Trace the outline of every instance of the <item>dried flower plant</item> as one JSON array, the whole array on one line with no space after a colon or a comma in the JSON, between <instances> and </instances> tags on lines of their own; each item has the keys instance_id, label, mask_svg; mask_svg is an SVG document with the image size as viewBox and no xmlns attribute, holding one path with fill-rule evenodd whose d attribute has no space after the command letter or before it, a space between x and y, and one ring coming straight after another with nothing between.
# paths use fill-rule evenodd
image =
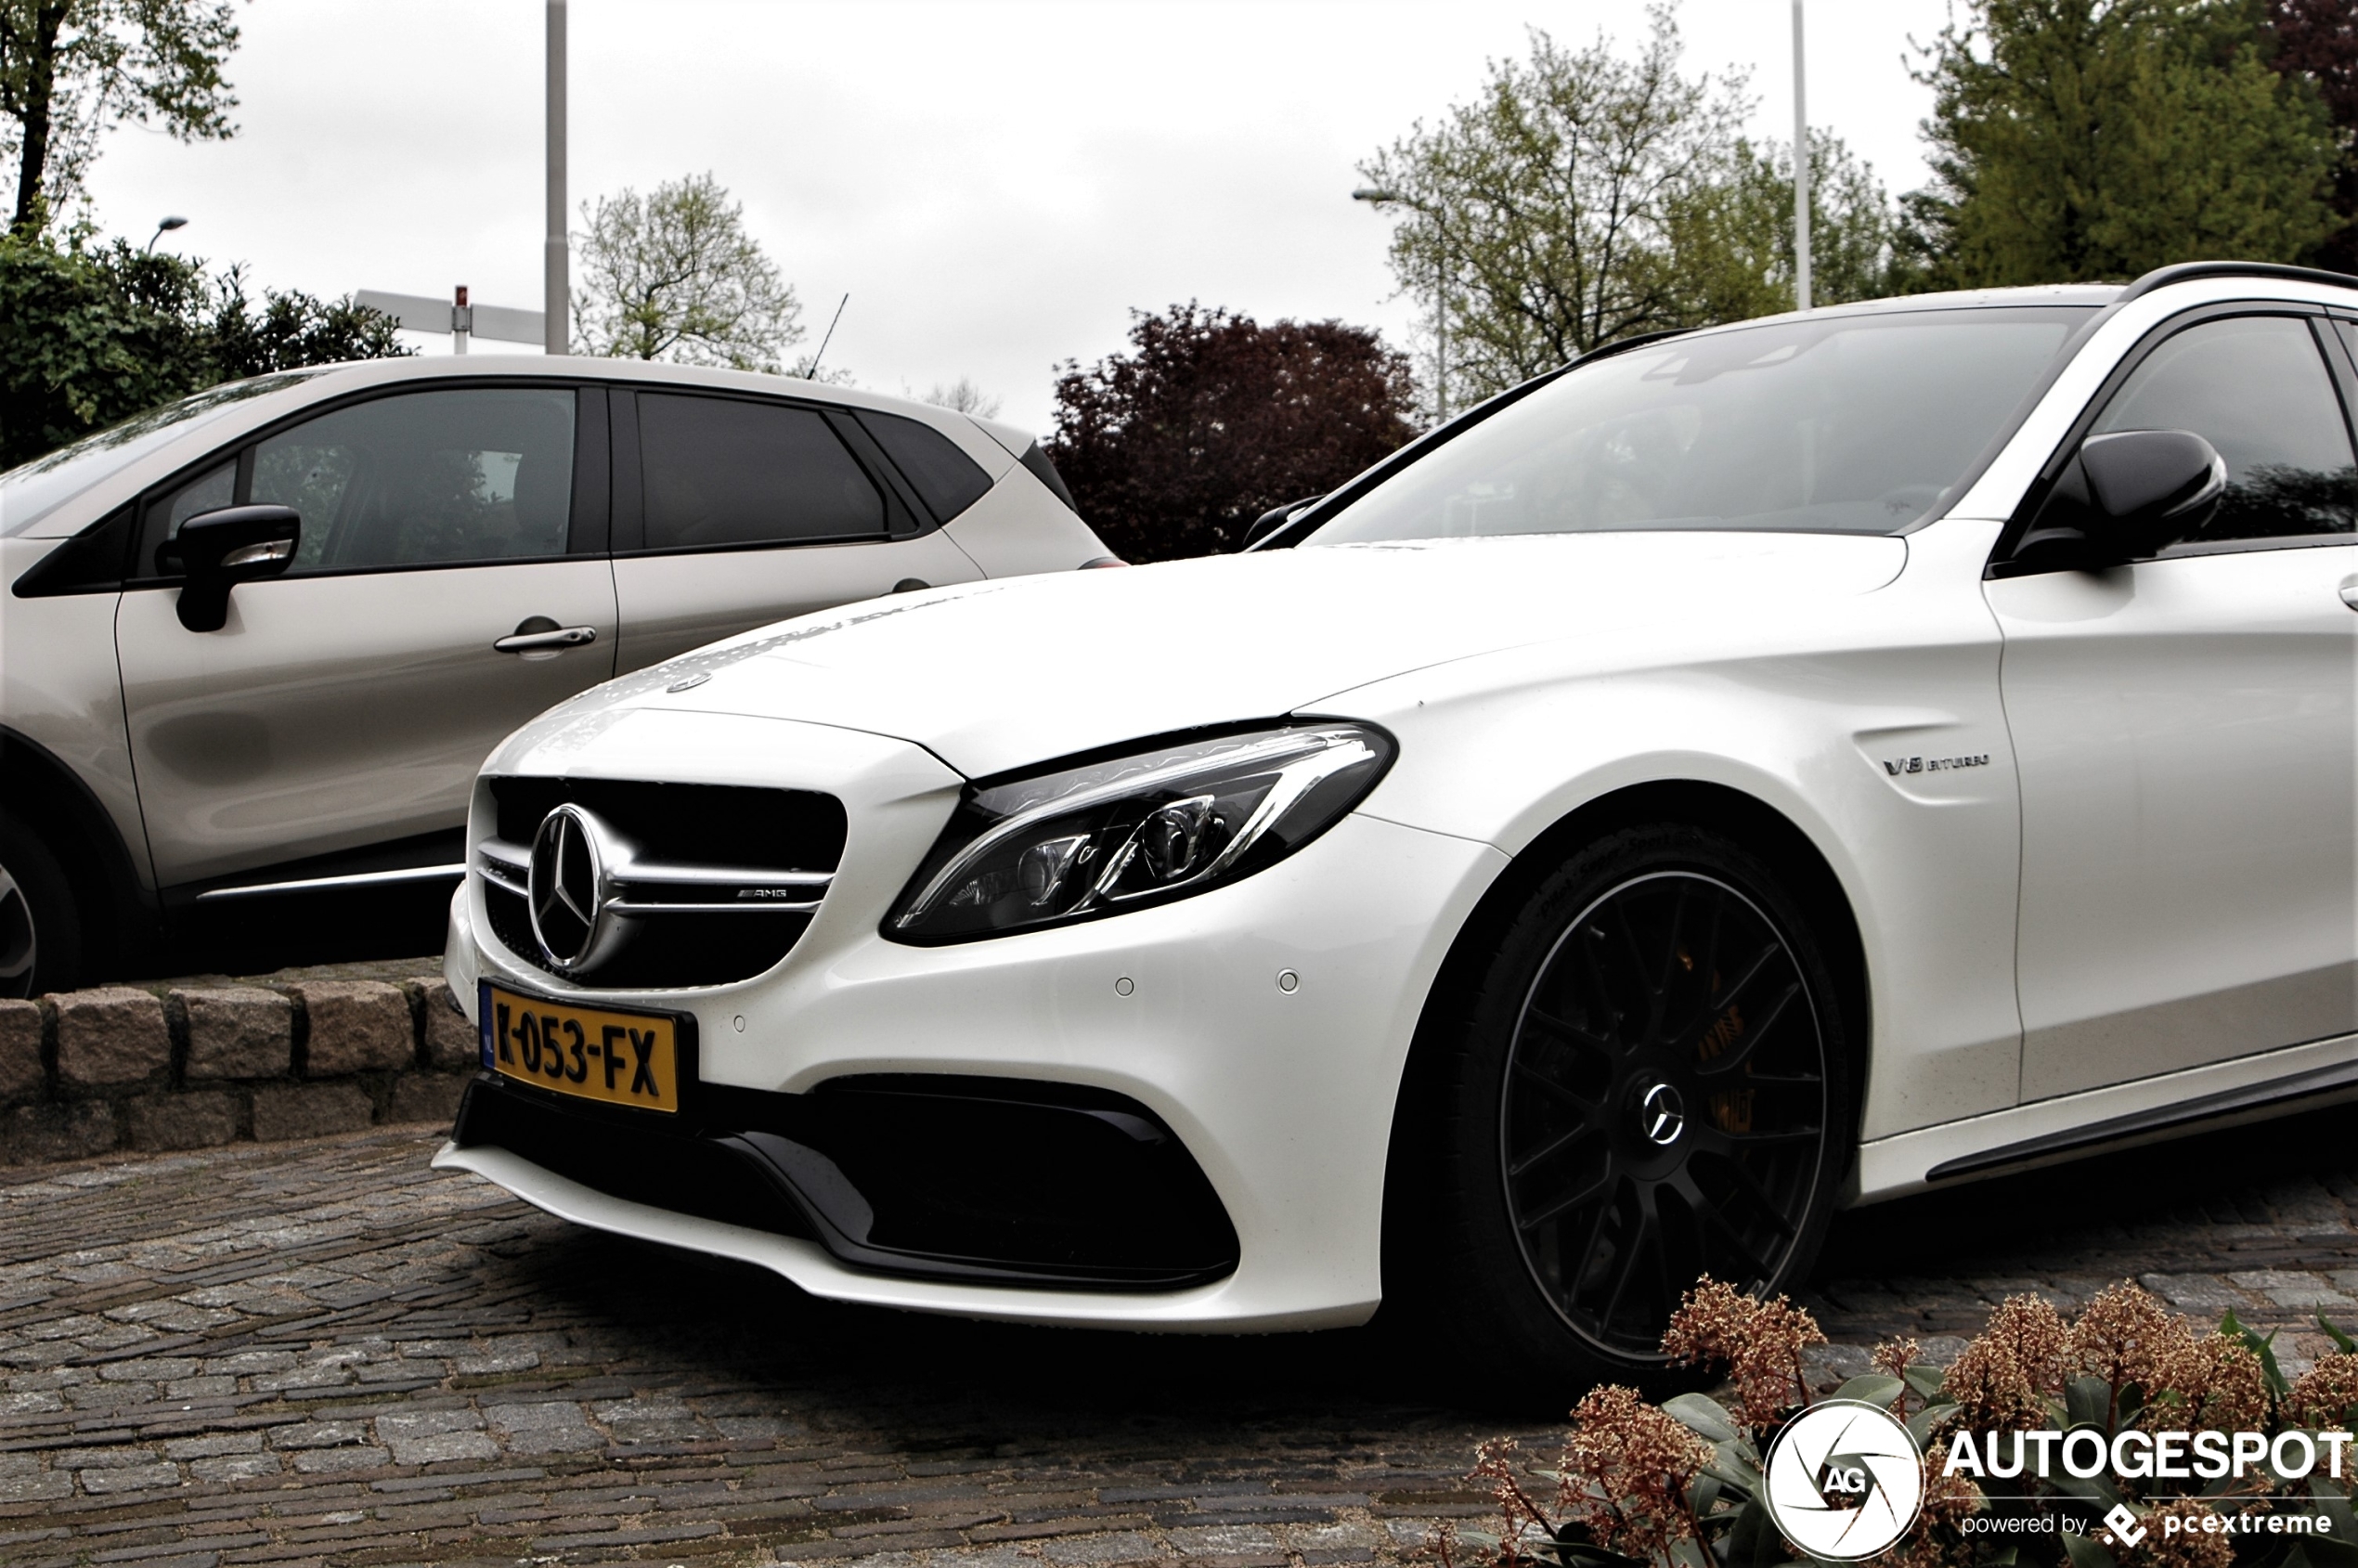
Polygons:
<instances>
[{"instance_id":1,"label":"dried flower plant","mask_svg":"<svg viewBox=\"0 0 2358 1568\"><path fill-rule=\"evenodd\" d=\"M2238 1337L2221 1332L2190 1341L2150 1393L2139 1423L2157 1431L2170 1426L2227 1432L2263 1429L2269 1417L2270 1400L2264 1369L2260 1360Z\"/></svg>"},{"instance_id":2,"label":"dried flower plant","mask_svg":"<svg viewBox=\"0 0 2358 1568\"><path fill-rule=\"evenodd\" d=\"M2070 1329L2054 1304L2041 1297L2020 1292L2004 1299L1993 1313L1981 1337L2005 1344L2034 1393L2049 1395L2060 1394L2064 1386Z\"/></svg>"},{"instance_id":3,"label":"dried flower plant","mask_svg":"<svg viewBox=\"0 0 2358 1568\"><path fill-rule=\"evenodd\" d=\"M1695 1477L1714 1458L1712 1447L1684 1425L1626 1387L1607 1384L1591 1392L1573 1409L1574 1429L1568 1439L1560 1468L1559 1504L1566 1520L1585 1526L1598 1544L1624 1554L1650 1559L1666 1557L1674 1544L1701 1535L1688 1499Z\"/></svg>"},{"instance_id":4,"label":"dried flower plant","mask_svg":"<svg viewBox=\"0 0 2358 1568\"><path fill-rule=\"evenodd\" d=\"M2185 1321L2171 1312L2157 1296L2133 1281L2125 1280L2105 1289L2088 1303L2070 1328L2066 1351L2068 1369L2101 1378L2117 1392L2135 1383L2150 1389L2165 1386L2170 1373L2181 1361L2193 1338Z\"/></svg>"},{"instance_id":5,"label":"dried flower plant","mask_svg":"<svg viewBox=\"0 0 2358 1568\"><path fill-rule=\"evenodd\" d=\"M1743 1421L1756 1428L1768 1428L1782 1410L1809 1403L1810 1395L1799 1355L1806 1347L1828 1343L1814 1316L1781 1295L1767 1301L1749 1296L1705 1276L1687 1293L1663 1337L1662 1348L1677 1365L1721 1366L1736 1381Z\"/></svg>"},{"instance_id":6,"label":"dried flower plant","mask_svg":"<svg viewBox=\"0 0 2358 1568\"><path fill-rule=\"evenodd\" d=\"M1922 1353L1921 1341L1905 1336L1877 1343L1870 1355L1871 1365L1875 1371L1891 1377L1904 1379L1908 1368L1918 1362Z\"/></svg>"},{"instance_id":7,"label":"dried flower plant","mask_svg":"<svg viewBox=\"0 0 2358 1568\"><path fill-rule=\"evenodd\" d=\"M2358 1406L2358 1354L2338 1352L2319 1358L2310 1370L2294 1380L2286 1400L2286 1418L2299 1425L2317 1430L2348 1430L2353 1407Z\"/></svg>"}]
</instances>

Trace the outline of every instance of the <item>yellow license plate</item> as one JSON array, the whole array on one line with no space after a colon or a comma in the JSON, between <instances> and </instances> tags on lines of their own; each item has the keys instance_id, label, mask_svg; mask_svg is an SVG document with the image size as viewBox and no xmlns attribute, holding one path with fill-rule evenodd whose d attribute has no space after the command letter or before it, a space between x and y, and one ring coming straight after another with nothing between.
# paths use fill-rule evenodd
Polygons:
<instances>
[{"instance_id":1,"label":"yellow license plate","mask_svg":"<svg viewBox=\"0 0 2358 1568\"><path fill-rule=\"evenodd\" d=\"M607 1011L563 1004L512 992L486 981L481 998L486 1065L503 1077L573 1096L669 1113L679 1110L680 1048L679 1021L669 1017Z\"/></svg>"}]
</instances>

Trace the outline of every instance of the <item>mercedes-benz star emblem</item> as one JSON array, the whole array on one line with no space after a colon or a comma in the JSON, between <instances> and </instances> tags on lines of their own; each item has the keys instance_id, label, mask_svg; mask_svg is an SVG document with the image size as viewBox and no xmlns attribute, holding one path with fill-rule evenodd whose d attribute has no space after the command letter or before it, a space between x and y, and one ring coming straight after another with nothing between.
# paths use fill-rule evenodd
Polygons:
<instances>
[{"instance_id":1,"label":"mercedes-benz star emblem","mask_svg":"<svg viewBox=\"0 0 2358 1568\"><path fill-rule=\"evenodd\" d=\"M1666 1082L1658 1082L1647 1091L1640 1101L1639 1117L1641 1133L1651 1143L1665 1147L1677 1141L1684 1130L1686 1119L1682 1098L1675 1088Z\"/></svg>"},{"instance_id":2,"label":"mercedes-benz star emblem","mask_svg":"<svg viewBox=\"0 0 2358 1568\"><path fill-rule=\"evenodd\" d=\"M596 817L571 803L559 805L544 817L535 836L528 874L527 899L531 926L545 955L559 971L569 972L587 962L595 952L605 919L609 835Z\"/></svg>"}]
</instances>

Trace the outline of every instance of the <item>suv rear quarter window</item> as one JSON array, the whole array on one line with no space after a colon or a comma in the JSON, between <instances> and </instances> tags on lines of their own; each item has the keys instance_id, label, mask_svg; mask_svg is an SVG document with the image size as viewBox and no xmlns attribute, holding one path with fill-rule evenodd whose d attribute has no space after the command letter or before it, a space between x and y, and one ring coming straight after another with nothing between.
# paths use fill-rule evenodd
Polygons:
<instances>
[{"instance_id":1,"label":"suv rear quarter window","mask_svg":"<svg viewBox=\"0 0 2358 1568\"><path fill-rule=\"evenodd\" d=\"M644 548L655 551L879 538L887 532L887 517L884 496L821 414L812 409L743 399L641 392L636 396L643 490Z\"/></svg>"}]
</instances>

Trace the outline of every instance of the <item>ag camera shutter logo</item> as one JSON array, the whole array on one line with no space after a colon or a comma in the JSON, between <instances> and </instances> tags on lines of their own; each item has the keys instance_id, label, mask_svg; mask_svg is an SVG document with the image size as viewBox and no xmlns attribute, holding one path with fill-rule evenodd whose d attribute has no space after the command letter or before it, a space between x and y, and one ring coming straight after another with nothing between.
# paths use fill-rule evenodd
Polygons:
<instances>
[{"instance_id":1,"label":"ag camera shutter logo","mask_svg":"<svg viewBox=\"0 0 2358 1568\"><path fill-rule=\"evenodd\" d=\"M1854 1400L1831 1400L1811 1406L1783 1430L1768 1455L1763 1500L1772 1521L1789 1540L1813 1557L1840 1562L1859 1561L1885 1550L1906 1535L1918 1514L1925 1487L1922 1452L1905 1426L1883 1407Z\"/></svg>"}]
</instances>

